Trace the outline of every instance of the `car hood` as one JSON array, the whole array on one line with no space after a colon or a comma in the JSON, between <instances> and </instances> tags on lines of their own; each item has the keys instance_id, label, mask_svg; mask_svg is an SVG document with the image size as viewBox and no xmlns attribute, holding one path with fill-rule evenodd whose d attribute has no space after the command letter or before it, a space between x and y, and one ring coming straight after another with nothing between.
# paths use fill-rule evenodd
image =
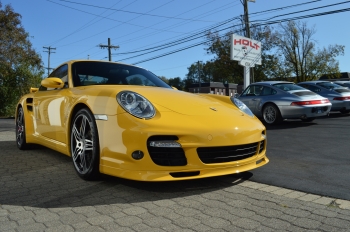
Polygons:
<instances>
[{"instance_id":1,"label":"car hood","mask_svg":"<svg viewBox=\"0 0 350 232\"><path fill-rule=\"evenodd\" d=\"M201 94L201 95L167 88L140 86L105 86L96 86L82 87L86 90L91 88L91 90L99 93L99 97L103 93L104 96L115 97L120 92L124 90L127 91L132 91L140 94L151 102L160 112L165 111L170 111L185 115L201 115L205 116L216 115L223 115L227 114L232 115L242 116L243 113L232 103L229 97L210 94Z\"/></svg>"},{"instance_id":2,"label":"car hood","mask_svg":"<svg viewBox=\"0 0 350 232\"><path fill-rule=\"evenodd\" d=\"M209 115L213 114L218 115L222 114L233 113L238 115L242 115L242 111L232 109L237 109L228 97L228 102L213 98L208 94L208 96L202 94L202 95L171 89L149 87L151 88L135 88L130 90L138 93L147 98L150 102L156 106L160 106L165 109L182 114L187 115Z\"/></svg>"}]
</instances>

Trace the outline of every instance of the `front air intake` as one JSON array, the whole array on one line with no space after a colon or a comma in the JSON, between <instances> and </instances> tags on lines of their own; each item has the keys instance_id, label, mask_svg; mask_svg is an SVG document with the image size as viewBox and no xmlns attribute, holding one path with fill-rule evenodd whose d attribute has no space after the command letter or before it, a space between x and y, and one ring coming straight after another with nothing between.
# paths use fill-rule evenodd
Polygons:
<instances>
[{"instance_id":1,"label":"front air intake","mask_svg":"<svg viewBox=\"0 0 350 232\"><path fill-rule=\"evenodd\" d=\"M175 136L152 136L148 139L147 144L147 148L151 158L154 163L161 166L183 166L187 165L187 160L184 152L181 146L180 147L176 147L170 146L171 147L158 146L154 146L155 143L160 142L163 144L176 144L179 137Z\"/></svg>"}]
</instances>

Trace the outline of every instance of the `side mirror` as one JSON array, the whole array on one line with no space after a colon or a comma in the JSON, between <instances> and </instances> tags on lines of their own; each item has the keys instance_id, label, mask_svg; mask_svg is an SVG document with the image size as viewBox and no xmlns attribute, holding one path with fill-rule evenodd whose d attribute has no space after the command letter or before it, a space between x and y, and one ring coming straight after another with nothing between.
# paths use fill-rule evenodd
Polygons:
<instances>
[{"instance_id":1,"label":"side mirror","mask_svg":"<svg viewBox=\"0 0 350 232\"><path fill-rule=\"evenodd\" d=\"M171 86L174 90L178 90L176 87L172 86Z\"/></svg>"},{"instance_id":2,"label":"side mirror","mask_svg":"<svg viewBox=\"0 0 350 232\"><path fill-rule=\"evenodd\" d=\"M34 93L38 91L39 88L35 88L31 87L30 89L30 93Z\"/></svg>"},{"instance_id":3,"label":"side mirror","mask_svg":"<svg viewBox=\"0 0 350 232\"><path fill-rule=\"evenodd\" d=\"M64 83L60 78L54 77L51 77L47 78L41 81L41 85L47 88L62 88L64 87Z\"/></svg>"}]
</instances>

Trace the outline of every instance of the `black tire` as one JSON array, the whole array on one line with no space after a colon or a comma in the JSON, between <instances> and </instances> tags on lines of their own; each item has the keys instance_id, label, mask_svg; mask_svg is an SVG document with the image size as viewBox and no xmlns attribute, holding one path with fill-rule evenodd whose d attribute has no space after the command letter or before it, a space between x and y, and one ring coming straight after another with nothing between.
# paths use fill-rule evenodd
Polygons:
<instances>
[{"instance_id":1,"label":"black tire","mask_svg":"<svg viewBox=\"0 0 350 232\"><path fill-rule=\"evenodd\" d=\"M96 180L99 176L99 170L100 156L98 134L96 123L94 118L92 114L89 110L84 108L80 110L76 113L74 117L71 125L70 142L70 150L74 167L78 175L82 178L86 180Z\"/></svg>"},{"instance_id":2,"label":"black tire","mask_svg":"<svg viewBox=\"0 0 350 232\"><path fill-rule=\"evenodd\" d=\"M26 141L26 134L25 121L24 112L22 107L19 107L17 111L16 122L16 141L17 147L21 150L25 150L29 148L29 146Z\"/></svg>"},{"instance_id":3,"label":"black tire","mask_svg":"<svg viewBox=\"0 0 350 232\"><path fill-rule=\"evenodd\" d=\"M304 122L311 122L316 119L314 118L316 117L311 117L309 118L300 119Z\"/></svg>"},{"instance_id":4,"label":"black tire","mask_svg":"<svg viewBox=\"0 0 350 232\"><path fill-rule=\"evenodd\" d=\"M272 104L266 104L263 108L262 114L263 118L263 121L267 124L272 125L280 123L282 120L282 118L279 110L276 105Z\"/></svg>"}]
</instances>

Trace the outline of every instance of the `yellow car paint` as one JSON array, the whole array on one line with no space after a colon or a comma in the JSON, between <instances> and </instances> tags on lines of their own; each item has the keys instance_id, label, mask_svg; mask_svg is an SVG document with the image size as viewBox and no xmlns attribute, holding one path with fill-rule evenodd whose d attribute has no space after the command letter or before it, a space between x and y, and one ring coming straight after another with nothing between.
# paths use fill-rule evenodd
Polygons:
<instances>
[{"instance_id":1,"label":"yellow car paint","mask_svg":"<svg viewBox=\"0 0 350 232\"><path fill-rule=\"evenodd\" d=\"M209 94L193 94L177 90L171 87L167 88L136 85L101 85L73 86L71 69L74 62L85 62L78 60L65 63L68 67L66 87L64 82L58 77L45 78L42 82L42 87L53 89L43 91L39 89L23 96L18 103L17 109L23 107L25 126L25 137L27 143L40 144L69 156L72 156L70 148L72 121L78 109L86 108L101 121L95 119L99 141L99 172L106 174L129 179L145 181L169 181L199 178L231 174L248 171L262 166L270 162L266 156L266 130L263 124L254 116L250 116L239 110L232 102L228 96L221 96ZM147 141L151 136L176 136L187 160L187 165L179 166L164 166L156 164L151 157L148 150ZM256 143L256 153L249 158L228 162L204 164L198 156L197 148L236 146ZM150 119L138 118L130 114L119 105L116 99L117 93L126 90L135 92L146 98L155 108L155 116ZM145 154L141 160L135 160L132 156L133 151L141 151Z\"/></svg>"}]
</instances>

